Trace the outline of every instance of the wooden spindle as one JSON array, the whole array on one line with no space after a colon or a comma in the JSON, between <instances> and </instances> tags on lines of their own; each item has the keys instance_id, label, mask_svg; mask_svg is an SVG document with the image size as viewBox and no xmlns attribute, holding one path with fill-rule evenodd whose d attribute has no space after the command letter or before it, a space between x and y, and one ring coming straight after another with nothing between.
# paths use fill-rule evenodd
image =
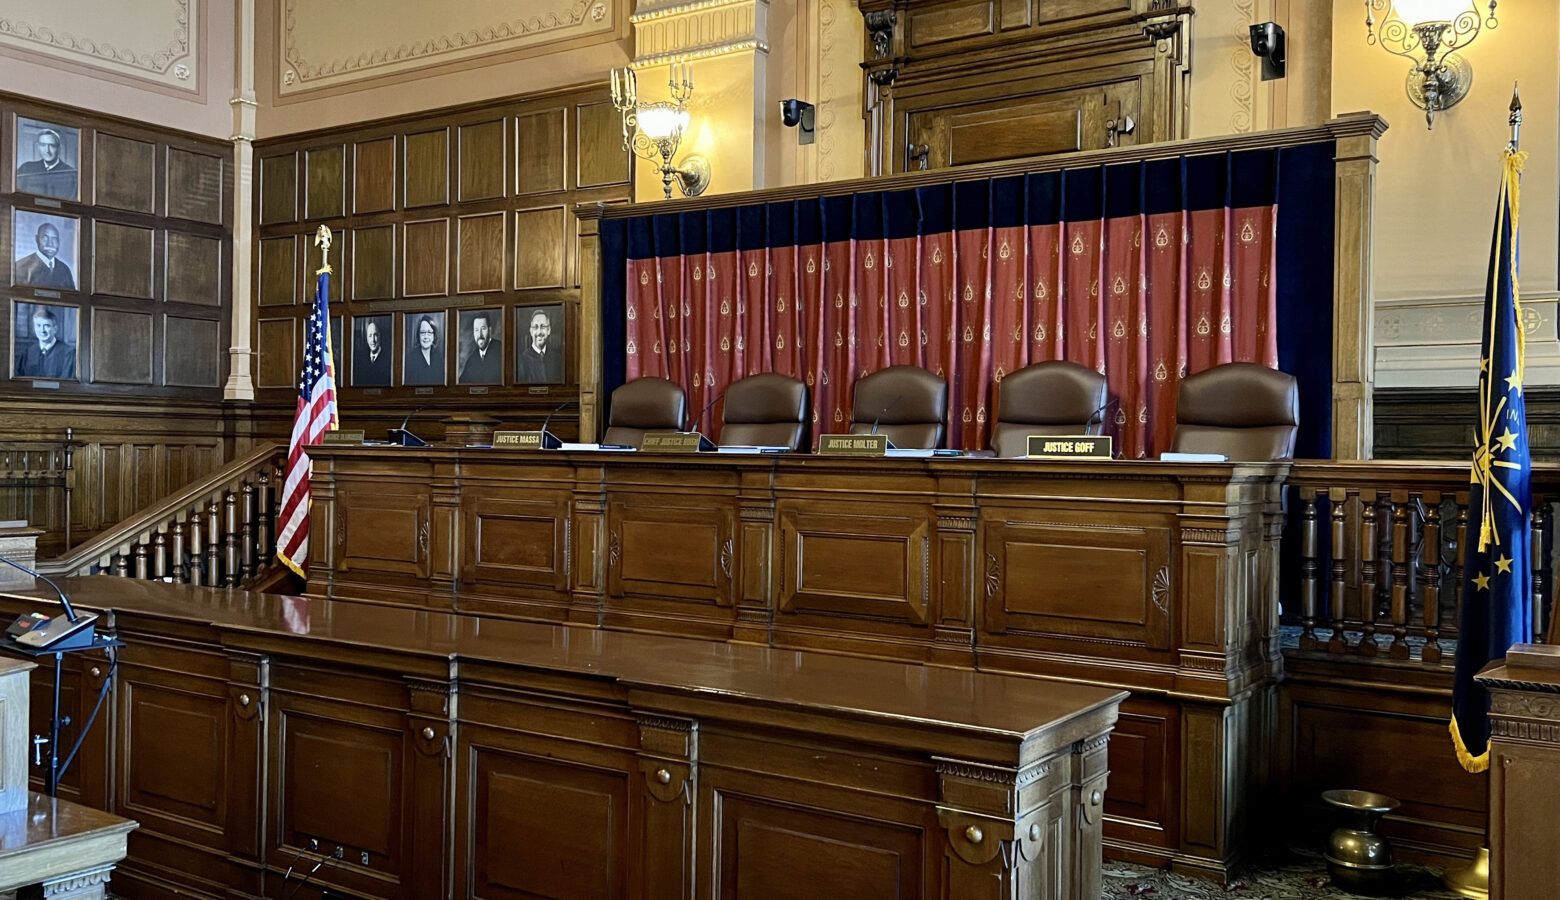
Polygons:
<instances>
[{"instance_id":1,"label":"wooden spindle","mask_svg":"<svg viewBox=\"0 0 1560 900\"><path fill-rule=\"evenodd\" d=\"M274 553L274 544L273 527L274 515L272 510L271 485L266 467L262 467L258 475L257 494L258 526L259 532L258 537L259 555L262 566Z\"/></svg>"},{"instance_id":2,"label":"wooden spindle","mask_svg":"<svg viewBox=\"0 0 1560 900\"><path fill-rule=\"evenodd\" d=\"M1426 642L1421 655L1425 663L1440 663L1442 652L1439 642L1440 631L1441 575L1441 526L1440 509L1442 498L1440 492L1427 492L1424 497L1425 511L1421 545L1421 561L1424 583L1422 620L1427 630Z\"/></svg>"},{"instance_id":3,"label":"wooden spindle","mask_svg":"<svg viewBox=\"0 0 1560 900\"><path fill-rule=\"evenodd\" d=\"M256 531L255 527L256 507L255 489L253 484L246 481L241 490L241 522L240 541L242 577L247 578L256 575L256 550L255 543Z\"/></svg>"},{"instance_id":4,"label":"wooden spindle","mask_svg":"<svg viewBox=\"0 0 1560 900\"><path fill-rule=\"evenodd\" d=\"M167 576L168 566L168 553L167 538L165 532L160 529L153 534L152 543L152 574L155 579L162 580Z\"/></svg>"},{"instance_id":5,"label":"wooden spindle","mask_svg":"<svg viewBox=\"0 0 1560 900\"><path fill-rule=\"evenodd\" d=\"M1545 570L1548 554L1547 545L1551 519L1548 503L1535 502L1533 506L1530 551L1530 561L1532 592L1532 630L1534 640L1542 640L1545 630L1546 597L1548 592L1547 574Z\"/></svg>"},{"instance_id":6,"label":"wooden spindle","mask_svg":"<svg viewBox=\"0 0 1560 900\"><path fill-rule=\"evenodd\" d=\"M1330 549L1332 560L1331 568L1330 615L1333 631L1328 643L1328 651L1335 653L1342 653L1348 650L1344 627L1347 568L1345 537L1347 524L1346 518L1350 494L1345 488L1331 488L1328 492L1331 508Z\"/></svg>"},{"instance_id":7,"label":"wooden spindle","mask_svg":"<svg viewBox=\"0 0 1560 900\"><path fill-rule=\"evenodd\" d=\"M1319 645L1315 630L1320 593L1318 555L1319 542L1318 529L1318 515L1320 501L1314 488L1303 486L1297 491L1301 508L1300 563L1300 590L1302 606L1302 632L1298 643L1302 650L1315 650Z\"/></svg>"},{"instance_id":8,"label":"wooden spindle","mask_svg":"<svg viewBox=\"0 0 1560 900\"><path fill-rule=\"evenodd\" d=\"M187 567L185 561L185 527L184 523L176 521L172 524L171 533L171 541L172 575L175 583L183 584L187 583Z\"/></svg>"},{"instance_id":9,"label":"wooden spindle","mask_svg":"<svg viewBox=\"0 0 1560 900\"><path fill-rule=\"evenodd\" d=\"M1361 519L1360 542L1361 579L1360 590L1360 617L1363 633L1357 649L1362 655L1375 656L1378 649L1374 640L1378 585L1378 555L1380 540L1377 518L1378 514L1378 499L1375 491L1360 491Z\"/></svg>"},{"instance_id":10,"label":"wooden spindle","mask_svg":"<svg viewBox=\"0 0 1560 900\"><path fill-rule=\"evenodd\" d=\"M212 497L208 502L205 515L206 537L207 581L210 586L219 587L224 583L220 566L220 522L219 507L216 498Z\"/></svg>"},{"instance_id":11,"label":"wooden spindle","mask_svg":"<svg viewBox=\"0 0 1560 900\"><path fill-rule=\"evenodd\" d=\"M1410 531L1409 508L1409 496L1407 491L1393 491L1391 497L1392 510L1391 561L1392 576L1390 594L1390 614L1393 637L1389 650L1389 657L1398 660L1410 659L1410 649L1406 639L1409 610L1412 600L1409 573Z\"/></svg>"},{"instance_id":12,"label":"wooden spindle","mask_svg":"<svg viewBox=\"0 0 1560 900\"><path fill-rule=\"evenodd\" d=\"M121 552L114 556L112 564L113 574L119 577L129 577L129 563L128 554Z\"/></svg>"},{"instance_id":13,"label":"wooden spindle","mask_svg":"<svg viewBox=\"0 0 1560 900\"><path fill-rule=\"evenodd\" d=\"M230 489L225 492L223 503L223 540L226 577L223 583L230 587L236 587L241 581L242 573L239 567L238 526L238 502L236 493Z\"/></svg>"},{"instance_id":14,"label":"wooden spindle","mask_svg":"<svg viewBox=\"0 0 1560 900\"><path fill-rule=\"evenodd\" d=\"M134 570L136 578L144 580L149 577L148 548L145 542L137 541L134 550Z\"/></svg>"},{"instance_id":15,"label":"wooden spindle","mask_svg":"<svg viewBox=\"0 0 1560 900\"><path fill-rule=\"evenodd\" d=\"M189 583L198 586L204 584L203 559L203 519L199 506L189 515Z\"/></svg>"},{"instance_id":16,"label":"wooden spindle","mask_svg":"<svg viewBox=\"0 0 1560 900\"><path fill-rule=\"evenodd\" d=\"M1454 610L1451 622L1443 626L1443 632L1453 636L1459 635L1463 600L1469 533L1468 526L1469 508L1469 496L1467 492L1460 492L1455 495L1455 501L1458 511L1456 531L1456 542L1455 571L1453 583Z\"/></svg>"}]
</instances>

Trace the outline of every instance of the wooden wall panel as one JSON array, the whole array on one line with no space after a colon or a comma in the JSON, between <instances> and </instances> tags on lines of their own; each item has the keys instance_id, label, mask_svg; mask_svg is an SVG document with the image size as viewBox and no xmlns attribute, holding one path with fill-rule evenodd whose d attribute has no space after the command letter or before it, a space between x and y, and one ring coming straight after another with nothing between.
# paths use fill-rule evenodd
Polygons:
<instances>
[{"instance_id":1,"label":"wooden wall panel","mask_svg":"<svg viewBox=\"0 0 1560 900\"><path fill-rule=\"evenodd\" d=\"M306 184L306 219L339 217L344 211L345 175L345 153L343 145L308 150L305 154L307 175Z\"/></svg>"},{"instance_id":2,"label":"wooden wall panel","mask_svg":"<svg viewBox=\"0 0 1560 900\"><path fill-rule=\"evenodd\" d=\"M296 248L297 240L295 236L261 239L259 250L259 275L258 296L260 305L287 305L297 302L297 269Z\"/></svg>"},{"instance_id":3,"label":"wooden wall panel","mask_svg":"<svg viewBox=\"0 0 1560 900\"><path fill-rule=\"evenodd\" d=\"M275 156L265 157L260 160L260 193L258 205L259 222L263 225L294 221L297 217L297 154L292 152Z\"/></svg>"},{"instance_id":4,"label":"wooden wall panel","mask_svg":"<svg viewBox=\"0 0 1560 900\"><path fill-rule=\"evenodd\" d=\"M153 376L153 320L150 314L103 309L93 311L92 376L94 380L112 383L144 385L151 384Z\"/></svg>"},{"instance_id":5,"label":"wooden wall panel","mask_svg":"<svg viewBox=\"0 0 1560 900\"><path fill-rule=\"evenodd\" d=\"M170 148L167 163L168 213L172 216L219 225L226 219L226 207L224 203L224 172L225 162L222 157L184 151L178 148Z\"/></svg>"},{"instance_id":6,"label":"wooden wall panel","mask_svg":"<svg viewBox=\"0 0 1560 900\"><path fill-rule=\"evenodd\" d=\"M573 242L567 239L567 214L562 206L542 209L515 212L515 289L563 287L567 261L567 251Z\"/></svg>"},{"instance_id":7,"label":"wooden wall panel","mask_svg":"<svg viewBox=\"0 0 1560 900\"><path fill-rule=\"evenodd\" d=\"M517 163L516 194L524 194L552 192L565 189L565 119L566 109L558 108L516 117L516 157Z\"/></svg>"},{"instance_id":8,"label":"wooden wall panel","mask_svg":"<svg viewBox=\"0 0 1560 900\"><path fill-rule=\"evenodd\" d=\"M395 227L391 225L354 229L351 244L352 260L353 300L383 299L392 297L394 293L395 261Z\"/></svg>"},{"instance_id":9,"label":"wooden wall panel","mask_svg":"<svg viewBox=\"0 0 1560 900\"><path fill-rule=\"evenodd\" d=\"M801 809L736 794L722 797L715 809L714 835L718 862L714 878L721 896L740 900L806 896L811 886L827 884L831 895L869 900L908 900L927 896L922 880L924 836L920 830L895 823L831 814L816 808ZM951 889L943 896L956 896Z\"/></svg>"},{"instance_id":10,"label":"wooden wall panel","mask_svg":"<svg viewBox=\"0 0 1560 900\"><path fill-rule=\"evenodd\" d=\"M95 181L96 201L99 205L145 213L153 213L155 173L154 167L155 147L153 143L100 132L96 142L95 168L99 174Z\"/></svg>"},{"instance_id":11,"label":"wooden wall panel","mask_svg":"<svg viewBox=\"0 0 1560 900\"><path fill-rule=\"evenodd\" d=\"M270 387L295 388L300 362L298 351L299 320L292 318L282 319L263 319L259 321L257 347L259 360L257 371L257 387Z\"/></svg>"},{"instance_id":12,"label":"wooden wall panel","mask_svg":"<svg viewBox=\"0 0 1560 900\"><path fill-rule=\"evenodd\" d=\"M152 229L99 221L95 223L92 286L96 293L144 299L153 298L153 233Z\"/></svg>"},{"instance_id":13,"label":"wooden wall panel","mask_svg":"<svg viewBox=\"0 0 1560 900\"><path fill-rule=\"evenodd\" d=\"M502 211L478 216L464 216L459 219L458 235L457 292L464 293L498 291L504 289L503 278L505 257L504 236L505 218Z\"/></svg>"},{"instance_id":14,"label":"wooden wall panel","mask_svg":"<svg viewBox=\"0 0 1560 900\"><path fill-rule=\"evenodd\" d=\"M628 183L631 179L631 155L623 148L622 117L610 102L580 104L576 107L578 162L576 182L580 188Z\"/></svg>"},{"instance_id":15,"label":"wooden wall panel","mask_svg":"<svg viewBox=\"0 0 1560 900\"><path fill-rule=\"evenodd\" d=\"M165 299L171 303L186 303L215 306L220 304L223 268L221 240L185 233L171 232L166 235L167 244L165 267Z\"/></svg>"},{"instance_id":16,"label":"wooden wall panel","mask_svg":"<svg viewBox=\"0 0 1560 900\"><path fill-rule=\"evenodd\" d=\"M449 128L441 128L436 130L410 134L405 137L405 167L406 171L405 204L409 208L447 203L449 199L448 181L449 175Z\"/></svg>"},{"instance_id":17,"label":"wooden wall panel","mask_svg":"<svg viewBox=\"0 0 1560 900\"><path fill-rule=\"evenodd\" d=\"M344 278L340 262L350 252L349 235L341 231L335 231L329 257L334 270L329 283L329 301L334 304L342 299ZM304 291L300 299L305 303L312 303L316 290L317 273L323 262L323 251L310 236L302 240L305 258L303 274Z\"/></svg>"},{"instance_id":18,"label":"wooden wall panel","mask_svg":"<svg viewBox=\"0 0 1560 900\"><path fill-rule=\"evenodd\" d=\"M505 123L501 120L459 126L458 130L460 151L459 180L459 200L466 201L498 198L505 194Z\"/></svg>"},{"instance_id":19,"label":"wooden wall panel","mask_svg":"<svg viewBox=\"0 0 1560 900\"><path fill-rule=\"evenodd\" d=\"M396 141L392 136L374 140L358 142L355 146L353 212L359 214L388 211L395 207L395 161Z\"/></svg>"},{"instance_id":20,"label":"wooden wall panel","mask_svg":"<svg viewBox=\"0 0 1560 900\"><path fill-rule=\"evenodd\" d=\"M222 353L221 352L218 323L211 320L168 316L166 320L165 330L169 351L164 354L165 371L164 378L166 384L196 387L220 387Z\"/></svg>"},{"instance_id":21,"label":"wooden wall panel","mask_svg":"<svg viewBox=\"0 0 1560 900\"><path fill-rule=\"evenodd\" d=\"M442 296L448 294L449 225L447 219L406 223L404 237L406 252L403 278L404 296Z\"/></svg>"}]
</instances>

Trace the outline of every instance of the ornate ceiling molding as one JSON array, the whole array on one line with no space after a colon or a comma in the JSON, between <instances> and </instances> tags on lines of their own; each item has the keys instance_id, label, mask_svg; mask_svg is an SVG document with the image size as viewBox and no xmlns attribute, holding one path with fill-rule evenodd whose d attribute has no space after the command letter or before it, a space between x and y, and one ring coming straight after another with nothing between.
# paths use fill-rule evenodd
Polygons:
<instances>
[{"instance_id":1,"label":"ornate ceiling molding","mask_svg":"<svg viewBox=\"0 0 1560 900\"><path fill-rule=\"evenodd\" d=\"M525 15L514 15L515 3L498 0L465 0L460 4L401 3L391 15L377 16L370 23L353 18L346 6L310 0L285 0L278 32L280 71L278 89L283 95L518 50L553 45L567 39L612 36L621 20L617 11L626 0L532 0Z\"/></svg>"},{"instance_id":2,"label":"ornate ceiling molding","mask_svg":"<svg viewBox=\"0 0 1560 900\"><path fill-rule=\"evenodd\" d=\"M767 28L768 0L640 0L630 21L634 26L636 55L633 64L636 68L660 65L672 60L703 58L743 51L769 52Z\"/></svg>"},{"instance_id":3,"label":"ornate ceiling molding","mask_svg":"<svg viewBox=\"0 0 1560 900\"><path fill-rule=\"evenodd\" d=\"M104 5L83 0L7 0L5 13L0 14L0 44L193 93L200 92L198 45L200 3L196 0L148 0L135 4Z\"/></svg>"}]
</instances>

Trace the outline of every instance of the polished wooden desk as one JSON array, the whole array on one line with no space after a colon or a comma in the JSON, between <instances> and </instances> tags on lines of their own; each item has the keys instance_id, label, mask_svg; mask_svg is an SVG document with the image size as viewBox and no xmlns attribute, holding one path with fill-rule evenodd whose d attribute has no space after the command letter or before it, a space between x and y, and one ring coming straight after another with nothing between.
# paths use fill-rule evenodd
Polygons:
<instances>
[{"instance_id":1,"label":"polished wooden desk","mask_svg":"<svg viewBox=\"0 0 1560 900\"><path fill-rule=\"evenodd\" d=\"M299 897L314 900L317 885L384 900L472 897L647 898L774 897L781 884L804 884L859 898L1097 898L1108 736L1124 691L734 643L450 614L421 609L197 588L100 576L63 582L78 607L99 608L122 641L111 716L70 787L142 822L114 887L123 897L277 898L282 874L312 839L326 855L341 849ZM86 652L66 658L80 703L106 673L102 659ZM0 595L5 614L38 601ZM304 853L300 873L318 858Z\"/></svg>"},{"instance_id":2,"label":"polished wooden desk","mask_svg":"<svg viewBox=\"0 0 1560 900\"><path fill-rule=\"evenodd\" d=\"M442 448L325 447L315 450L312 593L421 608L556 621L923 662L1131 689L1113 742L1107 844L1114 855L1225 874L1235 865L1248 838L1247 809L1268 786L1278 674L1277 594L1280 491L1288 464L1192 464L1109 461L1047 462L974 458L935 459L535 452Z\"/></svg>"},{"instance_id":3,"label":"polished wooden desk","mask_svg":"<svg viewBox=\"0 0 1560 900\"><path fill-rule=\"evenodd\" d=\"M107 896L107 886L116 864L126 856L127 837L138 825L133 821L65 800L31 792L26 807L0 815L0 892L38 885L45 900L101 900Z\"/></svg>"}]
</instances>

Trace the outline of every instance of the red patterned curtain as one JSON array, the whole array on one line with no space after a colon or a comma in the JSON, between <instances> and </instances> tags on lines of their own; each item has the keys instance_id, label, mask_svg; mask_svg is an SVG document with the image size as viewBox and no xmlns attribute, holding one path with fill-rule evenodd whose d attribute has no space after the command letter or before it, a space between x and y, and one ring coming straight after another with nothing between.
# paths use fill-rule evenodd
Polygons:
<instances>
[{"instance_id":1,"label":"red patterned curtain","mask_svg":"<svg viewBox=\"0 0 1560 900\"><path fill-rule=\"evenodd\" d=\"M918 365L950 381L949 447L986 448L998 381L1026 364L1068 358L1107 374L1112 402L1103 413L1120 457L1155 455L1170 446L1177 384L1186 375L1229 360L1278 366L1278 150L1262 150L961 182L928 187L626 219L623 347L626 377L661 376L685 386L701 431L717 435L720 421L717 399L734 380L769 370L798 377L810 385L814 435L848 430L854 380L893 364Z\"/></svg>"}]
</instances>

